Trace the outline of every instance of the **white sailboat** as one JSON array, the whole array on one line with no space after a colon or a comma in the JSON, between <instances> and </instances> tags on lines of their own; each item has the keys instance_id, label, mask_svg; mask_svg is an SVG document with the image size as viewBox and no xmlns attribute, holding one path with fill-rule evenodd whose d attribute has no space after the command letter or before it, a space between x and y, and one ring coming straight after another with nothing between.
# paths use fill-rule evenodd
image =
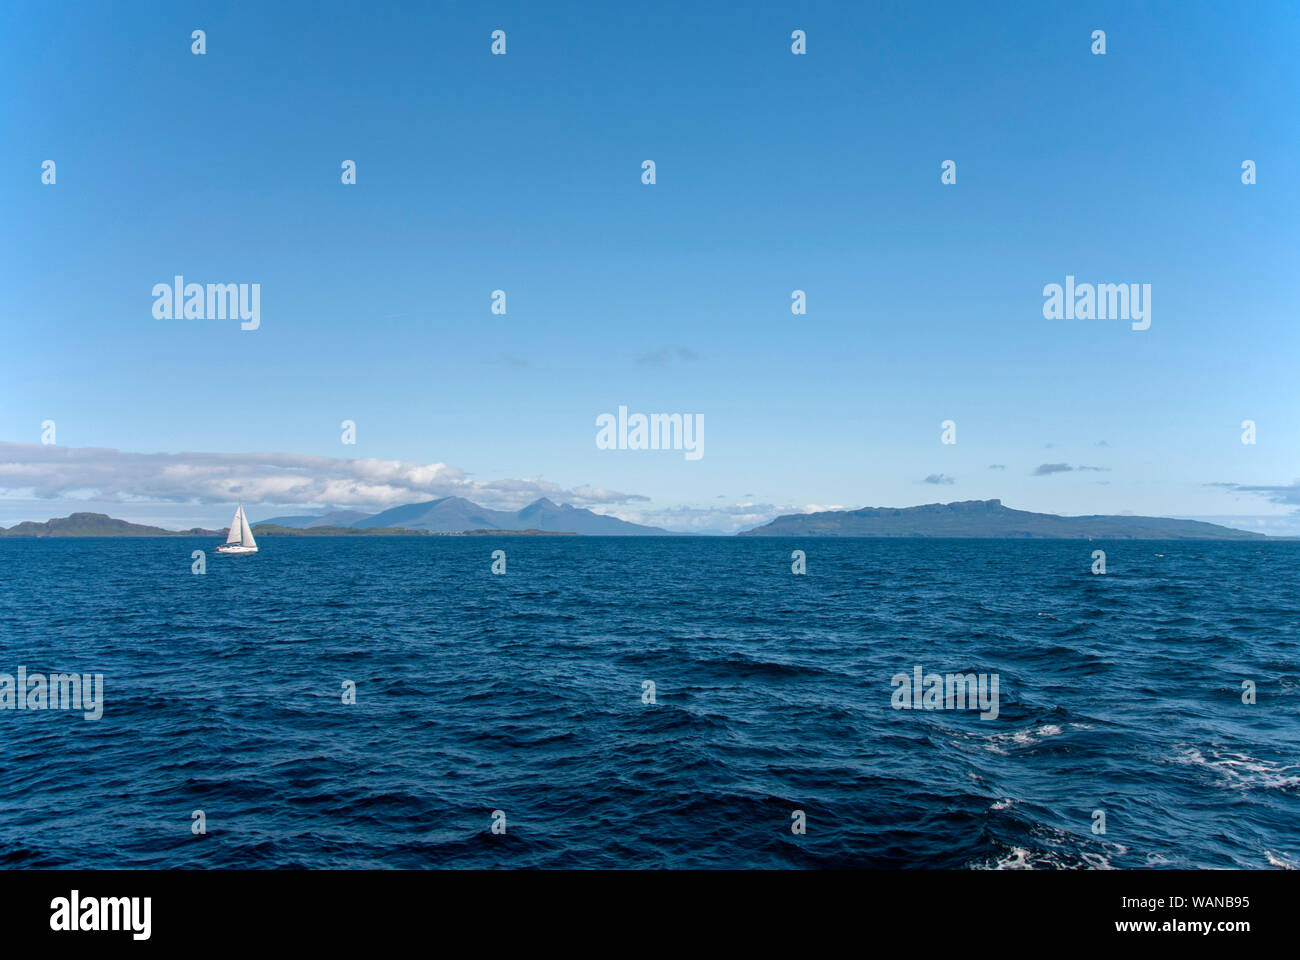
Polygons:
<instances>
[{"instance_id":1,"label":"white sailboat","mask_svg":"<svg viewBox=\"0 0 1300 960\"><path fill-rule=\"evenodd\" d=\"M245 515L240 504L235 513L226 542L217 548L217 553L235 555L256 553L258 548Z\"/></svg>"}]
</instances>

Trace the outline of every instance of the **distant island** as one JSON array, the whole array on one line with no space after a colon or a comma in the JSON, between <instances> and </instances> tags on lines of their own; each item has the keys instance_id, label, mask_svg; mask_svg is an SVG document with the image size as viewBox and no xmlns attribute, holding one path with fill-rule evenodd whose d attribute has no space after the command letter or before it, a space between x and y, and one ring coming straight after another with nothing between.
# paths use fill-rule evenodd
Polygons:
<instances>
[{"instance_id":1,"label":"distant island","mask_svg":"<svg viewBox=\"0 0 1300 960\"><path fill-rule=\"evenodd\" d=\"M215 530L202 528L174 531L154 526L137 524L96 513L75 513L66 518L57 518L44 522L23 522L8 529L0 528L0 537L29 538L80 538L103 537L128 538L174 537L202 537L224 538L229 528ZM575 536L575 533L532 529L512 530L479 529L451 532L433 532L428 530L385 527L353 528L327 525L304 528L294 528L267 523L252 524L252 531L256 537L294 536L299 537L378 536L396 537L409 536Z\"/></svg>"},{"instance_id":2,"label":"distant island","mask_svg":"<svg viewBox=\"0 0 1300 960\"><path fill-rule=\"evenodd\" d=\"M325 525L308 528L293 528L273 523L262 522L251 525L251 530L256 538L286 536L305 537L352 536L432 536L430 532L422 530L414 530L392 527L380 527L362 530L339 526Z\"/></svg>"},{"instance_id":3,"label":"distant island","mask_svg":"<svg viewBox=\"0 0 1300 960\"><path fill-rule=\"evenodd\" d=\"M575 536L579 534L569 532L528 529L517 530L479 529L451 532L436 532L424 529L415 529L396 527L378 527L356 528L333 525L308 526L295 528L267 522L251 525L255 537L274 536L476 536L496 535L507 536Z\"/></svg>"},{"instance_id":4,"label":"distant island","mask_svg":"<svg viewBox=\"0 0 1300 960\"><path fill-rule=\"evenodd\" d=\"M660 528L636 524L568 505L559 505L546 498L539 499L518 511L502 511L486 508L460 497L446 497L430 501L399 506L371 515L350 511L338 511L317 515L270 517L263 522L281 527L305 530L328 526L359 530L388 527L435 533L560 533L607 536L668 536L674 534ZM255 535L260 524L253 527Z\"/></svg>"},{"instance_id":5,"label":"distant island","mask_svg":"<svg viewBox=\"0 0 1300 960\"><path fill-rule=\"evenodd\" d=\"M1063 539L1212 540L1266 540L1265 534L1238 530L1202 521L1117 515L1062 516L1023 511L1005 507L999 499L980 501L966 501L901 508L866 508L850 511L829 511L781 516L764 525L738 534L742 536L911 538Z\"/></svg>"},{"instance_id":6,"label":"distant island","mask_svg":"<svg viewBox=\"0 0 1300 960\"><path fill-rule=\"evenodd\" d=\"M805 537L1170 540L1184 539L1256 541L1276 538L1201 521L1119 515L1062 516L1011 509L995 499L899 508L872 508L785 515L736 536ZM278 517L251 525L255 537L422 536L679 536L659 528L635 524L543 499L515 513L487 509L460 498L453 497L394 508L374 515L343 511L314 515ZM20 523L7 530L0 528L0 537L57 538L88 537L225 537L227 530L192 529L176 531L130 522L95 513L75 513L66 518Z\"/></svg>"},{"instance_id":7,"label":"distant island","mask_svg":"<svg viewBox=\"0 0 1300 960\"><path fill-rule=\"evenodd\" d=\"M22 522L6 530L0 527L0 536L7 537L73 538L78 537L146 537L225 536L226 531L197 528L181 531L174 531L152 526L137 524L96 513L78 512L64 518L51 519L45 522Z\"/></svg>"}]
</instances>

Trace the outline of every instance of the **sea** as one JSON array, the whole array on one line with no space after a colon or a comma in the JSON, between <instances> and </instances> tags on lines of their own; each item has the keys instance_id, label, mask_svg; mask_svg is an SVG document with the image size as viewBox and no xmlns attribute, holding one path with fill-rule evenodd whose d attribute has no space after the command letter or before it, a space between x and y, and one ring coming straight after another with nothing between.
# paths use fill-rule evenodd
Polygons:
<instances>
[{"instance_id":1,"label":"sea","mask_svg":"<svg viewBox=\"0 0 1300 960\"><path fill-rule=\"evenodd\" d=\"M256 556L219 557L214 539L0 539L0 674L102 674L102 716L66 709L0 709L0 868L489 868L922 869L1295 868L1300 862L1300 542L1102 541L649 537L443 536L398 538L263 537ZM922 677L973 674L998 683L996 716L943 694L926 701L899 693L920 669ZM1094 573L1094 550L1105 551L1105 574Z\"/></svg>"}]
</instances>

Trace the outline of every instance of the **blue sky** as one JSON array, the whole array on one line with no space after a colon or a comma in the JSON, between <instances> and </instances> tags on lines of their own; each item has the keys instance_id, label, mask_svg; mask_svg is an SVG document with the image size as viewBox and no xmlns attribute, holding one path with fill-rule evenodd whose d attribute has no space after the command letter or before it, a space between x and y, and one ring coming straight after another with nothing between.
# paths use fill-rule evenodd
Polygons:
<instances>
[{"instance_id":1,"label":"blue sky","mask_svg":"<svg viewBox=\"0 0 1300 960\"><path fill-rule=\"evenodd\" d=\"M1296 392L1300 9L1291 3L935 4L380 4L16 4L0 10L0 279L7 296L0 408L0 524L86 508L178 526L229 520L218 468L183 454L273 454L239 474L252 517L286 512L274 478L289 462L341 506L357 507L375 489L346 478L382 473L384 505L456 491L493 506L542 495L680 529L731 529L808 506L898 505L994 497L1032 511L1270 518L1267 529L1296 531L1300 394ZM261 283L261 329L245 332L228 320L155 320L151 287L178 274L200 283ZM1044 320L1042 287L1070 274L1085 282L1152 284L1152 327L1134 332L1125 320ZM704 415L705 453L597 450L595 417L618 408ZM42 421L55 420L59 448L112 450L52 467L39 445ZM439 463L451 489L410 475ZM791 290L807 291L807 316L790 314ZM507 55L490 55L492 30L507 31ZM808 54L791 55L791 30L806 30ZM940 422L957 421L957 444L940 444ZM507 315L490 313L492 290L507 291ZM1092 30L1106 30L1107 54L1090 54ZM341 420L356 421L357 444L340 443ZM377 461L389 467L330 467L329 459ZM342 161L357 162L357 184L340 184ZM940 184L942 161L957 162L957 184ZM206 30L207 54L191 54L192 30ZM1258 443L1241 444L1242 420L1257 422ZM45 159L57 162L57 184L40 183ZM1258 184L1240 182L1245 159L1256 162ZM645 159L657 163L655 185L640 182ZM1044 463L1076 468L1035 475Z\"/></svg>"}]
</instances>

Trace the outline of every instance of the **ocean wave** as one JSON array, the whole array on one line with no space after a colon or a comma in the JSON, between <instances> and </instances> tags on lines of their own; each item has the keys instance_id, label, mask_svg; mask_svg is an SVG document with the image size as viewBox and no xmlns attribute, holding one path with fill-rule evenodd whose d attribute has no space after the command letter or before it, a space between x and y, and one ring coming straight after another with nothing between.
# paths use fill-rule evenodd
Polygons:
<instances>
[{"instance_id":1,"label":"ocean wave","mask_svg":"<svg viewBox=\"0 0 1300 960\"><path fill-rule=\"evenodd\" d=\"M22 549L24 577L0 579L0 669L103 671L104 718L91 723L70 712L4 712L0 775L13 801L0 804L0 867L579 867L1067 869L1210 867L1296 868L1300 844L1300 730L1294 596L1300 596L1300 543L1277 543L1263 558L1235 544L1155 544L1165 558L1128 558L1146 571L1089 577L1074 543L820 542L808 578L763 573L756 539L517 538L507 577L485 576L481 540L277 538L247 564L210 564L205 577L191 577L176 561L207 541L55 541ZM891 709L892 674L924 669L1000 674L999 712ZM1263 677L1258 705L1240 706L1229 677ZM1090 814L1100 807L1123 845L1092 834ZM206 810L210 834L192 836L190 813ZM60 583L57 605L41 601L40 583ZM501 808L509 833L492 834L489 815ZM356 703L342 703L340 683L355 681ZM807 834L791 833L794 811L807 815ZM656 702L643 702L643 681L655 681Z\"/></svg>"},{"instance_id":2,"label":"ocean wave","mask_svg":"<svg viewBox=\"0 0 1300 960\"><path fill-rule=\"evenodd\" d=\"M1230 789L1295 791L1300 788L1300 763L1287 763L1258 759L1245 754L1209 747L1209 757L1195 746L1181 745L1173 759L1174 763L1203 769L1217 775L1220 785Z\"/></svg>"}]
</instances>

